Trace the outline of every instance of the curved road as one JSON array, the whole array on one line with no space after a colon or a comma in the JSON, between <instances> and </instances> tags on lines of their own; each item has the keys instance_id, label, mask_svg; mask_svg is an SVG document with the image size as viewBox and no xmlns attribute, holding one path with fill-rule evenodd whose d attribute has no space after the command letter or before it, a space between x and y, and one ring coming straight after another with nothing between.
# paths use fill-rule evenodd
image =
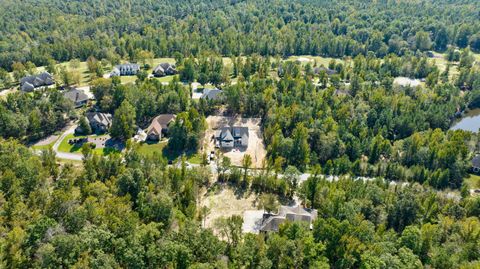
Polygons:
<instances>
[{"instance_id":1,"label":"curved road","mask_svg":"<svg viewBox=\"0 0 480 269\"><path fill-rule=\"evenodd\" d=\"M53 150L56 154L57 158L64 159L72 160L81 161L83 157L81 154L62 152L58 150L58 149L61 143L65 138L67 135L72 134L74 133L75 129L77 126L77 124L74 124L68 128L57 140L54 144L52 148Z\"/></svg>"}]
</instances>

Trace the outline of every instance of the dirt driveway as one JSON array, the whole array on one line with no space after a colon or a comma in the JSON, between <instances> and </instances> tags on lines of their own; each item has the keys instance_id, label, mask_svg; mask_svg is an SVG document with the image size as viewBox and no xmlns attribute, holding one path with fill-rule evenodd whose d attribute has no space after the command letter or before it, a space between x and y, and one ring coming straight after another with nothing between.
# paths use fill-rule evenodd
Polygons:
<instances>
[{"instance_id":1,"label":"dirt driveway","mask_svg":"<svg viewBox=\"0 0 480 269\"><path fill-rule=\"evenodd\" d=\"M248 146L246 149L238 148L228 151L224 151L224 155L230 158L233 165L241 166L244 155L249 154L252 158L252 167L261 167L262 163L266 156L266 150L263 141L260 125L261 118L224 117L226 116L209 116L206 120L208 124L208 128L205 134L204 146L208 152L215 150L215 141L211 138L215 135L215 131L221 127L230 126L234 126L249 127L249 137Z\"/></svg>"}]
</instances>

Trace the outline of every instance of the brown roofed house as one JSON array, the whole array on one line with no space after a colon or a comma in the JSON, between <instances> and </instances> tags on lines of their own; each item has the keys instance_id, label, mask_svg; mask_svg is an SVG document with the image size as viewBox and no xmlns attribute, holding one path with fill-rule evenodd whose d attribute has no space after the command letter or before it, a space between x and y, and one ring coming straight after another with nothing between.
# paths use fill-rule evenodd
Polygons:
<instances>
[{"instance_id":1,"label":"brown roofed house","mask_svg":"<svg viewBox=\"0 0 480 269\"><path fill-rule=\"evenodd\" d=\"M176 117L176 115L172 114L161 114L154 118L151 123L146 132L148 141L149 140L156 141L158 141L164 136L168 133L168 131L170 123L174 121Z\"/></svg>"}]
</instances>

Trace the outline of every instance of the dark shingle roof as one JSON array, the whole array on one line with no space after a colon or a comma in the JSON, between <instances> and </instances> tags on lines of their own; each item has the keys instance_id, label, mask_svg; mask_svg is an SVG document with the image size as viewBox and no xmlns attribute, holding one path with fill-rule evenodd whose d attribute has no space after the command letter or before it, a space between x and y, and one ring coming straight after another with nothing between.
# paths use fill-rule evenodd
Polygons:
<instances>
[{"instance_id":1,"label":"dark shingle roof","mask_svg":"<svg viewBox=\"0 0 480 269\"><path fill-rule=\"evenodd\" d=\"M87 118L90 123L95 122L104 126L110 126L112 122L112 115L107 113L94 112L92 113L87 113Z\"/></svg>"},{"instance_id":2,"label":"dark shingle roof","mask_svg":"<svg viewBox=\"0 0 480 269\"><path fill-rule=\"evenodd\" d=\"M21 89L25 91L28 91L33 90L32 85L34 88L44 86L48 86L54 84L54 81L52 75L47 72L43 72L37 75L32 75L23 77L20 81Z\"/></svg>"},{"instance_id":3,"label":"dark shingle roof","mask_svg":"<svg viewBox=\"0 0 480 269\"><path fill-rule=\"evenodd\" d=\"M475 167L480 168L480 155L477 155L472 159L471 164L472 162L472 167Z\"/></svg>"},{"instance_id":4,"label":"dark shingle roof","mask_svg":"<svg viewBox=\"0 0 480 269\"><path fill-rule=\"evenodd\" d=\"M278 214L276 215L264 216L263 221L259 231L278 231L280 224L288 220L294 222L298 221L305 222L311 225L313 221L317 218L317 214L318 214L316 210L305 209L299 205L295 206L281 206Z\"/></svg>"},{"instance_id":5,"label":"dark shingle roof","mask_svg":"<svg viewBox=\"0 0 480 269\"><path fill-rule=\"evenodd\" d=\"M325 71L326 74L330 76L335 74L338 72L335 70L323 67L318 67L314 68L314 74L318 74L322 71Z\"/></svg>"},{"instance_id":6,"label":"dark shingle roof","mask_svg":"<svg viewBox=\"0 0 480 269\"><path fill-rule=\"evenodd\" d=\"M66 91L64 94L65 97L69 99L74 103L86 101L90 98L84 92L77 89L71 89L73 90Z\"/></svg>"}]
</instances>

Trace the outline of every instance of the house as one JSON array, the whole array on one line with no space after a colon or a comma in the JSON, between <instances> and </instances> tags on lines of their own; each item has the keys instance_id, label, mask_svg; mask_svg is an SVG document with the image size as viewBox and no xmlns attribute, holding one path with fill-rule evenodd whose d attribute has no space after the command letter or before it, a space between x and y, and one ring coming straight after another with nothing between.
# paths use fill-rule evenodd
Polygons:
<instances>
[{"instance_id":1,"label":"house","mask_svg":"<svg viewBox=\"0 0 480 269\"><path fill-rule=\"evenodd\" d=\"M137 64L126 63L128 64L123 64L117 65L115 66L110 74L112 76L131 76L135 75L139 72L140 68L141 67Z\"/></svg>"},{"instance_id":2,"label":"house","mask_svg":"<svg viewBox=\"0 0 480 269\"><path fill-rule=\"evenodd\" d=\"M20 89L25 92L31 92L36 89L42 87L46 87L54 84L54 79L52 75L47 72L42 72L41 74L35 75L26 76L20 80Z\"/></svg>"},{"instance_id":3,"label":"house","mask_svg":"<svg viewBox=\"0 0 480 269\"><path fill-rule=\"evenodd\" d=\"M177 74L176 66L169 63L160 63L159 65L154 68L153 72L152 72L155 77L161 77L169 75L173 75Z\"/></svg>"},{"instance_id":4,"label":"house","mask_svg":"<svg viewBox=\"0 0 480 269\"><path fill-rule=\"evenodd\" d=\"M86 105L89 99L88 95L84 93L84 92L77 89L71 89L63 93L65 97L66 98L70 100L74 103L74 107L77 108Z\"/></svg>"},{"instance_id":5,"label":"house","mask_svg":"<svg viewBox=\"0 0 480 269\"><path fill-rule=\"evenodd\" d=\"M471 166L472 172L477 173L475 174L479 174L480 172L480 155L476 155L471 161Z\"/></svg>"},{"instance_id":6,"label":"house","mask_svg":"<svg viewBox=\"0 0 480 269\"><path fill-rule=\"evenodd\" d=\"M215 146L225 149L230 149L234 147L248 147L249 133L248 127L241 127L236 126L232 127L223 127L215 133Z\"/></svg>"},{"instance_id":7,"label":"house","mask_svg":"<svg viewBox=\"0 0 480 269\"><path fill-rule=\"evenodd\" d=\"M107 113L93 112L91 112L86 114L86 118L90 126L91 126L92 132L97 133L103 133L107 132L110 128L112 124L112 115ZM82 131L79 126L75 130L76 133L82 133L83 129Z\"/></svg>"},{"instance_id":8,"label":"house","mask_svg":"<svg viewBox=\"0 0 480 269\"><path fill-rule=\"evenodd\" d=\"M223 91L220 90L216 88L212 89L205 89L203 93L200 98L202 99L214 101L221 101L223 98Z\"/></svg>"},{"instance_id":9,"label":"house","mask_svg":"<svg viewBox=\"0 0 480 269\"><path fill-rule=\"evenodd\" d=\"M171 114L161 114L154 118L151 123L146 132L148 141L149 140L155 141L159 141L162 137L162 135L164 136L168 133L169 125L175 120L176 116L177 115Z\"/></svg>"},{"instance_id":10,"label":"house","mask_svg":"<svg viewBox=\"0 0 480 269\"><path fill-rule=\"evenodd\" d=\"M318 75L319 73L323 71L329 76L331 76L337 74L337 71L332 69L326 68L322 66L320 67L315 67L313 71L314 71L314 74Z\"/></svg>"},{"instance_id":11,"label":"house","mask_svg":"<svg viewBox=\"0 0 480 269\"><path fill-rule=\"evenodd\" d=\"M316 210L303 208L302 206L298 205L296 206L281 206L278 214L264 214L260 228L260 232L278 232L279 226L283 223L287 221L294 222L306 222L312 230L313 222L317 217L318 214Z\"/></svg>"}]
</instances>

